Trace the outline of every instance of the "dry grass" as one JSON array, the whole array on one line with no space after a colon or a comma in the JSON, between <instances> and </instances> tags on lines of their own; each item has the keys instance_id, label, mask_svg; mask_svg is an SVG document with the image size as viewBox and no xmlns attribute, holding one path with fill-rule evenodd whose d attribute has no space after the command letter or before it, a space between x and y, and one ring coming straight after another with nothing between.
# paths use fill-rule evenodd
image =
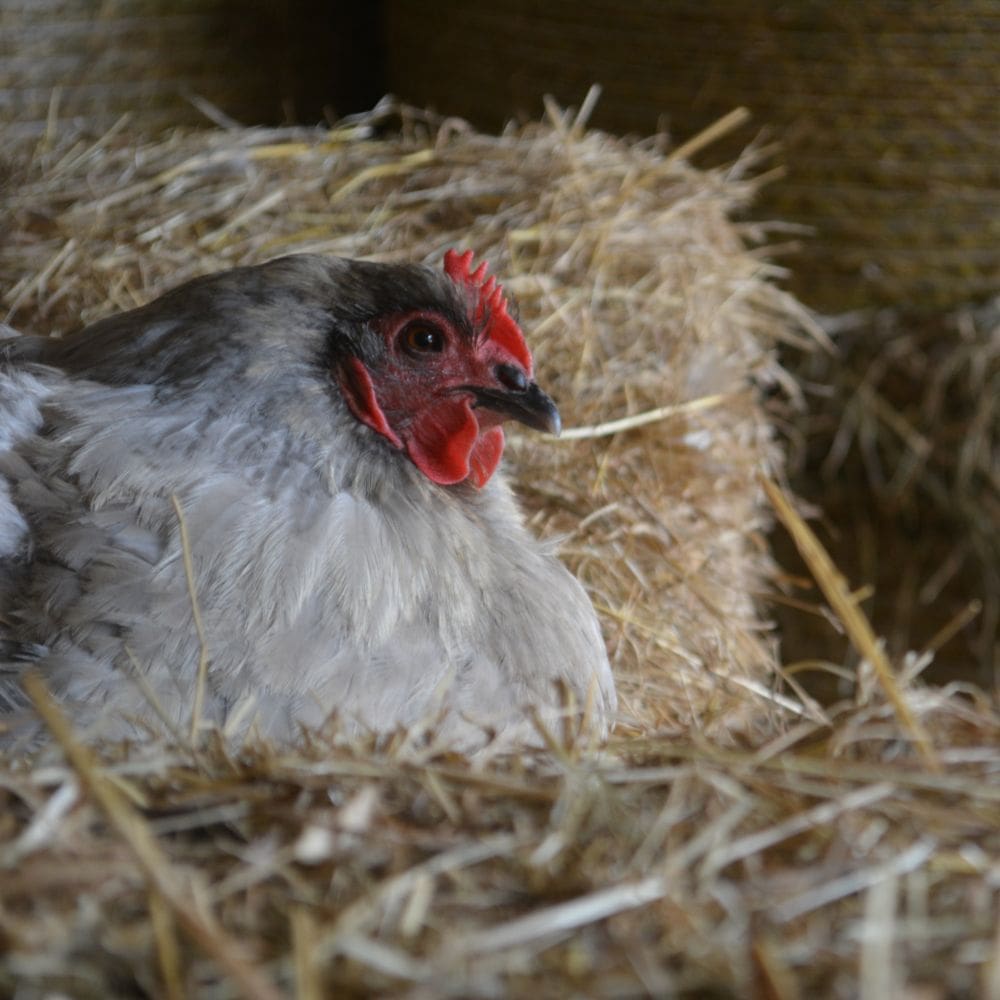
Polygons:
<instances>
[{"instance_id":1,"label":"dry grass","mask_svg":"<svg viewBox=\"0 0 1000 1000\"><path fill-rule=\"evenodd\" d=\"M1000 299L932 318L914 316L901 309L851 314L828 321L840 347L838 358L815 355L803 360L799 372L809 394L809 418L799 424L807 455L806 470L795 479L809 499L821 503L827 517L831 550L842 569L875 588L865 606L894 656L925 646L941 648L931 672L938 681L963 678L1000 691L1000 341ZM810 634L799 643L817 656L823 636Z\"/></svg>"},{"instance_id":2,"label":"dry grass","mask_svg":"<svg viewBox=\"0 0 1000 1000\"><path fill-rule=\"evenodd\" d=\"M932 736L944 774L927 770L871 677L864 676L852 702L830 707L825 722L806 721L761 746L726 750L705 741L638 737L614 741L600 757L574 750L475 763L413 746L401 737L386 747L352 746L315 733L294 749L252 745L235 754L220 746L103 748L96 763L52 708L45 712L72 762L7 763L0 773L0 879L1 991L20 985L23 996L301 997L383 995L419 997L569 996L896 997L995 996L1000 972L996 917L1000 824L1000 718L976 691L922 689L905 676L901 684L910 712Z\"/></svg>"},{"instance_id":3,"label":"dry grass","mask_svg":"<svg viewBox=\"0 0 1000 1000\"><path fill-rule=\"evenodd\" d=\"M141 302L195 274L295 251L438 262L448 246L470 247L490 262L517 300L543 383L559 401L569 433L560 441L513 433L508 453L522 497L540 535L564 535L563 555L585 582L601 612L624 702L623 723L685 730L694 725L717 732L767 712L776 650L755 598L768 589L771 565L763 535L770 522L757 474L780 472L782 461L760 393L784 377L774 357L777 342L804 340L807 316L768 279L768 264L748 249L729 216L754 195L750 158L725 171L703 174L651 143L635 145L591 131L552 108L549 123L498 137L475 134L460 122L432 123L391 108L331 131L246 130L188 133L137 143L124 126L93 142L43 144L16 172L6 197L9 231L0 252L7 321L24 329L56 333ZM619 434L594 426L652 411L656 421Z\"/></svg>"},{"instance_id":4,"label":"dry grass","mask_svg":"<svg viewBox=\"0 0 1000 1000\"><path fill-rule=\"evenodd\" d=\"M541 370L576 433L558 442L518 436L509 451L526 505L540 533L566 535L565 553L599 605L626 708L615 739L601 752L566 740L540 752L470 761L434 744L433 733L400 733L380 744L345 742L336 731L304 733L298 746L165 743L85 749L38 683L30 691L57 742L34 760L0 760L0 991L30 997L509 996L929 997L1000 995L1000 719L988 696L974 687L927 688L919 680L933 653L888 660L845 581L768 476L781 476L781 457L760 390L788 383L773 356L777 342L804 343L810 322L769 280L769 267L729 217L753 195L752 156L724 171L698 173L659 144L611 140L554 111L546 124L492 138L405 114L402 132L379 137L382 115L328 132L213 131L138 142L122 129L92 143L57 137L12 167L0 266L9 321L23 328L59 331L143 300L192 274L295 249L436 261L448 245L472 246L492 261L517 297ZM861 661L841 702L823 708L795 690L777 691L775 650L756 602L774 579L763 533L770 520L766 491L796 539Z\"/></svg>"}]
</instances>

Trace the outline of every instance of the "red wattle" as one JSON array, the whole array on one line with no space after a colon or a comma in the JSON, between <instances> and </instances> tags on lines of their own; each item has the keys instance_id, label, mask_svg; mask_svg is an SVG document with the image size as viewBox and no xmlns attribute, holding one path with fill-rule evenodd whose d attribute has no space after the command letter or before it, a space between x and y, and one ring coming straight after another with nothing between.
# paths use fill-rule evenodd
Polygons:
<instances>
[{"instance_id":1,"label":"red wattle","mask_svg":"<svg viewBox=\"0 0 1000 1000\"><path fill-rule=\"evenodd\" d=\"M470 475L470 461L479 436L479 425L466 398L446 402L440 401L421 410L410 423L403 435L407 453L416 466L432 481L441 485L451 485L462 481Z\"/></svg>"},{"instance_id":2,"label":"red wattle","mask_svg":"<svg viewBox=\"0 0 1000 1000\"><path fill-rule=\"evenodd\" d=\"M470 457L470 473L477 488L482 488L489 480L497 469L502 456L505 444L505 438L503 430L499 425L489 429L479 436L473 447Z\"/></svg>"},{"instance_id":3,"label":"red wattle","mask_svg":"<svg viewBox=\"0 0 1000 1000\"><path fill-rule=\"evenodd\" d=\"M389 441L393 446L405 450L410 459L429 479L440 485L452 485L471 477L477 488L482 488L495 472L504 450L504 433L498 425L481 432L469 399L438 400L420 410L398 435L391 426L379 402L369 373L359 360L352 358L342 367L340 382L348 406L357 418Z\"/></svg>"}]
</instances>

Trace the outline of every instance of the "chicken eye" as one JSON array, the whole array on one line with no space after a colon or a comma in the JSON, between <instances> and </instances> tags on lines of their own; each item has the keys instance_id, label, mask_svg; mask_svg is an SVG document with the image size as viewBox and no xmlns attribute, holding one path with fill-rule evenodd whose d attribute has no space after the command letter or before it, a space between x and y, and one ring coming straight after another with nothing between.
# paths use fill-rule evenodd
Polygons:
<instances>
[{"instance_id":1,"label":"chicken eye","mask_svg":"<svg viewBox=\"0 0 1000 1000\"><path fill-rule=\"evenodd\" d=\"M443 332L437 327L432 324L424 322L415 322L405 328L401 335L402 348L411 355L424 355L441 353L445 345L445 338Z\"/></svg>"}]
</instances>

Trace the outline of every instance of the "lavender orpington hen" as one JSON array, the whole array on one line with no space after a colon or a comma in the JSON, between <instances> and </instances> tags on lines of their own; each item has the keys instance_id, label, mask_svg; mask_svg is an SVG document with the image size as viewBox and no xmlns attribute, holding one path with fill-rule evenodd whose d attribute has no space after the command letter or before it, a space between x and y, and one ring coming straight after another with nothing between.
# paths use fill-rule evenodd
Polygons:
<instances>
[{"instance_id":1,"label":"lavender orpington hen","mask_svg":"<svg viewBox=\"0 0 1000 1000\"><path fill-rule=\"evenodd\" d=\"M498 286L465 255L448 252L444 269L299 255L196 279L145 306L95 324L64 339L13 337L0 342L0 723L10 739L34 741L41 731L19 683L25 670L36 669L86 735L133 736L160 725L150 698L177 727L189 723L202 649L208 655L203 717L242 733L253 723L266 735L283 739L336 713L346 725L383 731L445 711L438 732L459 745L478 745L489 732L531 740L530 705L552 721L570 692L604 733L617 701L596 615L582 587L546 547L529 534L499 467L507 418L547 431L559 431L557 408L532 379L532 358ZM183 518L204 631L204 647L195 628L181 537Z\"/></svg>"}]
</instances>

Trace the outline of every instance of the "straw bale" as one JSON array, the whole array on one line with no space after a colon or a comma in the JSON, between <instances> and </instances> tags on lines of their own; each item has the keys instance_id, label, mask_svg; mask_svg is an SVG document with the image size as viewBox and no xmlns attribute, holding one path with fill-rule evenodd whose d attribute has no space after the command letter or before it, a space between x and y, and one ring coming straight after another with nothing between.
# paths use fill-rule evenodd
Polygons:
<instances>
[{"instance_id":1,"label":"straw bale","mask_svg":"<svg viewBox=\"0 0 1000 1000\"><path fill-rule=\"evenodd\" d=\"M1000 684L997 466L996 323L977 310L1000 292L1000 6L993 0L964 0L825 3L776 0L635 0L627 5L611 0L497 0L489 4L393 0L386 4L389 84L408 97L491 127L515 114L534 115L542 91L573 101L595 80L604 88L593 121L602 127L641 134L665 125L682 138L740 105L752 113L751 123L700 153L697 164L717 162L758 130L775 142L784 178L763 188L749 215L787 222L787 285L801 301L830 315L839 354L785 355L785 361L805 391L808 407L792 428L807 459L791 479L797 492L825 512L838 564L856 580L876 585L867 607L896 654L922 647L968 610L972 617L936 659L934 677L974 677L980 684ZM779 616L785 647L793 657L843 661L846 642L823 619L793 611Z\"/></svg>"},{"instance_id":2,"label":"straw bale","mask_svg":"<svg viewBox=\"0 0 1000 1000\"><path fill-rule=\"evenodd\" d=\"M934 738L939 771L921 765L893 708L864 671L850 700L752 750L643 737L613 742L601 758L573 750L495 760L482 766L401 740L389 746L350 745L318 735L295 749L251 744L235 755L223 747L105 746L96 760L74 740L67 720L45 709L70 761L0 762L0 993L19 996L318 997L391 995L411 998L533 996L805 997L995 996L1000 969L996 930L1000 861L1000 717L981 692L922 688L912 659L898 681L910 713Z\"/></svg>"},{"instance_id":3,"label":"straw bale","mask_svg":"<svg viewBox=\"0 0 1000 1000\"><path fill-rule=\"evenodd\" d=\"M554 111L551 122L491 138L454 121L433 128L408 111L402 133L379 135L399 119L391 105L373 115L331 130L235 130L172 134L163 140L139 141L122 129L90 142L64 142L16 164L6 195L7 235L0 250L0 280L9 323L27 330L58 333L144 301L198 273L304 250L378 259L439 261L447 246L470 247L490 262L518 302L543 382L560 403L568 430L560 441L514 432L508 454L518 488L538 534L563 537L562 552L599 607L623 700L623 721L643 727L736 726L747 709L766 715L776 647L757 605L773 571L763 536L769 521L756 476L763 470L780 471L782 459L761 394L782 378L773 353L778 341L801 338L805 316L769 279L768 264L750 249L730 217L756 190L745 163L703 174L651 143L636 144L585 131ZM651 423L613 434L599 424L664 408Z\"/></svg>"},{"instance_id":4,"label":"straw bale","mask_svg":"<svg viewBox=\"0 0 1000 1000\"><path fill-rule=\"evenodd\" d=\"M837 357L815 355L801 359L799 376L807 387L810 415L801 425L807 474L797 476L797 487L808 501L822 504L837 564L854 578L872 584L875 590L866 605L894 655L930 644L941 647L930 673L935 680L968 679L988 688L1000 686L1000 380L1000 299L977 307L971 305L939 317L914 316L901 309L847 315L823 322L839 343ZM824 635L812 631L794 642L807 655L841 657Z\"/></svg>"},{"instance_id":5,"label":"straw bale","mask_svg":"<svg viewBox=\"0 0 1000 1000\"><path fill-rule=\"evenodd\" d=\"M573 127L566 118L492 139L454 123L428 130L414 116L386 136L378 115L332 131L229 131L142 140L118 131L91 142L71 136L9 166L3 198L0 286L10 321L25 329L60 331L142 300L189 275L294 248L434 260L453 242L490 256L521 301L522 318L572 428L670 408L642 427L554 442L516 437L510 451L527 505L540 531L568 533L565 550L598 602L632 718L602 751L555 738L547 750L470 761L435 743L433 732L399 733L379 743L347 741L335 731L305 733L297 746L141 743L85 748L39 682L29 688L56 741L34 759L0 757L0 994L22 997L414 997L588 996L777 997L995 996L999 991L1000 719L989 696L969 685L927 689L919 680L932 654L887 661L847 585L780 492L768 492L863 660L840 702L823 708L803 698L763 699L774 657L753 600L773 572L759 533L767 523L757 472L781 467L760 389L781 377L772 347L805 323L728 216L755 191L744 161L727 171L699 173L654 143L632 144ZM718 723L747 713L768 724L720 734Z\"/></svg>"}]
</instances>

